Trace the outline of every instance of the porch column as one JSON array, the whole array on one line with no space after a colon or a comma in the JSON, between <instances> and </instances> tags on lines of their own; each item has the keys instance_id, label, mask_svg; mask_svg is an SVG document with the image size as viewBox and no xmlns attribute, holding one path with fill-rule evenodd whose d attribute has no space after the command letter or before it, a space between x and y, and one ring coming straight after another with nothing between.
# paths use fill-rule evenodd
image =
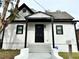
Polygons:
<instances>
[{"instance_id":1,"label":"porch column","mask_svg":"<svg viewBox=\"0 0 79 59\"><path fill-rule=\"evenodd\" d=\"M28 47L27 46L27 31L28 21L26 21L26 25L25 34L25 41L24 48Z\"/></svg>"},{"instance_id":2,"label":"porch column","mask_svg":"<svg viewBox=\"0 0 79 59\"><path fill-rule=\"evenodd\" d=\"M54 37L54 33L53 22L53 17L51 18L52 28L52 38L53 48L55 48Z\"/></svg>"}]
</instances>

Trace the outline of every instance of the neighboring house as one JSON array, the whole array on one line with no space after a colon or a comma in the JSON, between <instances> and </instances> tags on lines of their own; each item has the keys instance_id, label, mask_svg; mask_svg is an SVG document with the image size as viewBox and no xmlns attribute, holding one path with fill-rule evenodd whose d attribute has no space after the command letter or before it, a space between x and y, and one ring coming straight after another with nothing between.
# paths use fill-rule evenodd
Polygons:
<instances>
[{"instance_id":1,"label":"neighboring house","mask_svg":"<svg viewBox=\"0 0 79 59\"><path fill-rule=\"evenodd\" d=\"M79 49L79 29L76 30L78 42L78 51Z\"/></svg>"},{"instance_id":2,"label":"neighboring house","mask_svg":"<svg viewBox=\"0 0 79 59\"><path fill-rule=\"evenodd\" d=\"M10 23L5 29L3 32L2 39L2 49L20 49L28 47L29 48L31 52L35 52L33 51L37 52L41 51L46 52L50 50L51 49L50 46L53 46L53 48L58 47L59 51L62 51L67 52L68 50L68 46L66 42L67 40L71 40L72 44L71 42L72 46L72 51L75 52L77 51L77 45L75 31L75 22L73 20L74 18L66 12L57 11L55 12L36 12L34 13L29 7L24 4L20 6L18 10L19 10L19 18L15 18L15 20Z\"/></svg>"}]
</instances>

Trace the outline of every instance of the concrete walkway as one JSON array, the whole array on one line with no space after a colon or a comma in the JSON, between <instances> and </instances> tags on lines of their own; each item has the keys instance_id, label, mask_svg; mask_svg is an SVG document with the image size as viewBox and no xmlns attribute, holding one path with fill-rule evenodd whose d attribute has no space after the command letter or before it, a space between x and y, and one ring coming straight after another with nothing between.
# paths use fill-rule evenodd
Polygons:
<instances>
[{"instance_id":1,"label":"concrete walkway","mask_svg":"<svg viewBox=\"0 0 79 59\"><path fill-rule=\"evenodd\" d=\"M52 59L51 54L49 53L29 53L29 55L28 59Z\"/></svg>"}]
</instances>

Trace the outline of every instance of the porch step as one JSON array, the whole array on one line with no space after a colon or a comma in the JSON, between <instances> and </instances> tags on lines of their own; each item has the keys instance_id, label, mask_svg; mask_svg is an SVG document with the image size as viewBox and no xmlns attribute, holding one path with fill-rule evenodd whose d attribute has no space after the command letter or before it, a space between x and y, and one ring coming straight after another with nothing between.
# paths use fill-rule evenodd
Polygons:
<instances>
[{"instance_id":1,"label":"porch step","mask_svg":"<svg viewBox=\"0 0 79 59\"><path fill-rule=\"evenodd\" d=\"M27 59L51 59L52 58L50 53L29 53L29 58Z\"/></svg>"},{"instance_id":2,"label":"porch step","mask_svg":"<svg viewBox=\"0 0 79 59\"><path fill-rule=\"evenodd\" d=\"M37 44L28 44L29 52L32 53L47 53L51 52L51 44L39 43L35 43Z\"/></svg>"}]
</instances>

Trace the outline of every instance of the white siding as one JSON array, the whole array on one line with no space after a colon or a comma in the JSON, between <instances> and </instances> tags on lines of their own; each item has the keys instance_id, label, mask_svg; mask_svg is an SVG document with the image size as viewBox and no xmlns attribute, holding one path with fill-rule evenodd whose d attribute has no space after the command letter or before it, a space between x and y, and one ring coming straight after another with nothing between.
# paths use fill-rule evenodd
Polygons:
<instances>
[{"instance_id":1,"label":"white siding","mask_svg":"<svg viewBox=\"0 0 79 59\"><path fill-rule=\"evenodd\" d=\"M68 51L68 46L66 42L67 40L71 40L72 44L72 51L74 52L78 51L77 50L76 38L75 31L74 24L60 23L62 24L58 23L54 23L53 27L54 25L54 34L55 46L59 46L58 47L60 51L65 51L63 52ZM57 35L56 32L56 25L62 25L63 27L63 35Z\"/></svg>"},{"instance_id":2,"label":"white siding","mask_svg":"<svg viewBox=\"0 0 79 59\"><path fill-rule=\"evenodd\" d=\"M45 25L44 30L44 43L47 43L52 44L52 27L51 23L47 23L43 22L45 23L28 23L27 34L27 40L28 44L35 44L35 24L44 24Z\"/></svg>"},{"instance_id":3,"label":"white siding","mask_svg":"<svg viewBox=\"0 0 79 59\"><path fill-rule=\"evenodd\" d=\"M10 24L6 27L3 41L3 47L1 48L6 49L19 49L24 48L25 38L25 30L26 24L22 24L18 23L20 24ZM16 29L17 25L23 25L24 26L23 30L23 34L16 34Z\"/></svg>"},{"instance_id":4,"label":"white siding","mask_svg":"<svg viewBox=\"0 0 79 59\"><path fill-rule=\"evenodd\" d=\"M14 24L16 23L12 24L14 23L10 24L6 27L3 41L3 47L1 48L6 49L19 49L24 48L25 42L25 34L26 28L25 30L26 24L27 23L23 24L19 23L18 25L18 23ZM25 13L23 13L22 9L20 12L19 10L19 14L18 12L19 16L19 18L16 17L15 20L19 20L17 21L22 20L26 20L24 17L31 14L27 9ZM16 34L16 26L19 25L23 25L24 26L23 33L24 34Z\"/></svg>"}]
</instances>

